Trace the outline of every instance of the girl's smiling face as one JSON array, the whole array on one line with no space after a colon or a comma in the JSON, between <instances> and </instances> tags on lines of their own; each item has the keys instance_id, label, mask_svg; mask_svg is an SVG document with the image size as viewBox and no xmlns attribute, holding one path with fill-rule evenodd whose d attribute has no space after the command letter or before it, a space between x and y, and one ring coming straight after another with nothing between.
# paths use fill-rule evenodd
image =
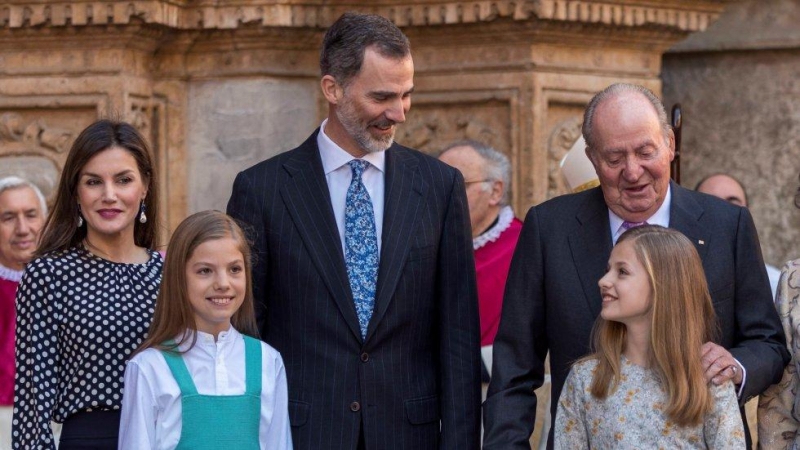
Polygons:
<instances>
[{"instance_id":1,"label":"girl's smiling face","mask_svg":"<svg viewBox=\"0 0 800 450\"><path fill-rule=\"evenodd\" d=\"M652 307L653 292L649 274L637 255L633 245L633 240L627 240L616 245L613 249L609 260L607 272L598 283L601 290L602 302L602 308L601 315L605 320L621 322L627 325L645 319L649 320Z\"/></svg>"},{"instance_id":2,"label":"girl's smiling face","mask_svg":"<svg viewBox=\"0 0 800 450\"><path fill-rule=\"evenodd\" d=\"M197 330L211 334L217 337L219 333L230 329L232 317L243 303L247 285L244 258L239 248L241 243L230 237L205 241L196 247L186 265L187 292L194 314Z\"/></svg>"}]
</instances>

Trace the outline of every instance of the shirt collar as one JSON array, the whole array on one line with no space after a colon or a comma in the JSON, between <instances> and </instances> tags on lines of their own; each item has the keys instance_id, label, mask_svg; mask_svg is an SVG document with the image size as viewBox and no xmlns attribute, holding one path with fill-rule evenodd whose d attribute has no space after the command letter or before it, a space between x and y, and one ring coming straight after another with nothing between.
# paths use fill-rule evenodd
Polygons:
<instances>
[{"instance_id":1,"label":"shirt collar","mask_svg":"<svg viewBox=\"0 0 800 450\"><path fill-rule=\"evenodd\" d=\"M230 342L234 342L241 334L231 325L228 330L219 333L215 343L214 335L197 330L186 330L186 337L183 341L180 347L180 351L185 351L192 342L192 334L197 334L197 339L195 345L207 348L210 347L225 345ZM177 337L176 342L179 342L181 338Z\"/></svg>"},{"instance_id":2,"label":"shirt collar","mask_svg":"<svg viewBox=\"0 0 800 450\"><path fill-rule=\"evenodd\" d=\"M669 185L663 202L659 209L650 217L646 219L646 222L651 225L658 225L666 228L669 226L671 198L671 186ZM609 220L612 237L612 242L615 244L620 235L624 232L622 225L624 220L616 214L609 208Z\"/></svg>"},{"instance_id":3,"label":"shirt collar","mask_svg":"<svg viewBox=\"0 0 800 450\"><path fill-rule=\"evenodd\" d=\"M317 136L317 142L325 176L345 165L351 160L356 159L330 139L325 133L325 126L329 120L325 119L320 126L320 130ZM360 159L368 161L373 166L383 173L385 173L385 161L386 155L384 150L379 152L368 153Z\"/></svg>"},{"instance_id":4,"label":"shirt collar","mask_svg":"<svg viewBox=\"0 0 800 450\"><path fill-rule=\"evenodd\" d=\"M15 270L4 266L0 263L0 278L6 279L6 280L14 282L19 283L23 275L23 271Z\"/></svg>"}]
</instances>

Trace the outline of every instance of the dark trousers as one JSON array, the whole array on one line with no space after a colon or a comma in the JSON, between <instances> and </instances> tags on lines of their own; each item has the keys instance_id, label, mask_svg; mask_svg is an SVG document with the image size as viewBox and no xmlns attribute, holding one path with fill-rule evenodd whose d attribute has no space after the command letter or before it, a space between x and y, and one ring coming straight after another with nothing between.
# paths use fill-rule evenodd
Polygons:
<instances>
[{"instance_id":1,"label":"dark trousers","mask_svg":"<svg viewBox=\"0 0 800 450\"><path fill-rule=\"evenodd\" d=\"M71 416L64 422L59 443L59 450L116 450L118 446L118 438L120 422L120 411L105 411L100 410L91 412L81 411Z\"/></svg>"}]
</instances>

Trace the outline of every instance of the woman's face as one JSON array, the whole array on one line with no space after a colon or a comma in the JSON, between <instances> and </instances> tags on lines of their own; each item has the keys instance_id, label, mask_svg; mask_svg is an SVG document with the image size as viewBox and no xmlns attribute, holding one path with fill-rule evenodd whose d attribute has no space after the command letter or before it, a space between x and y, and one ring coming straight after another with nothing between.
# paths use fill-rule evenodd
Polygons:
<instances>
[{"instance_id":1,"label":"woman's face","mask_svg":"<svg viewBox=\"0 0 800 450\"><path fill-rule=\"evenodd\" d=\"M127 150L117 147L112 147L99 153L90 159L80 172L77 190L77 200L87 227L87 238L93 240L114 239L129 234L133 239L134 225L138 217L141 203L147 193L147 183L140 172L134 156Z\"/></svg>"}]
</instances>

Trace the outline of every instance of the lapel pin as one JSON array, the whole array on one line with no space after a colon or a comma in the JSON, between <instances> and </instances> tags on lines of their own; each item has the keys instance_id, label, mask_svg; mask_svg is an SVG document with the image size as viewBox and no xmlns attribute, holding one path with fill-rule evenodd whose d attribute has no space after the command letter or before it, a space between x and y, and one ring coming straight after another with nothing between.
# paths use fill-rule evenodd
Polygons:
<instances>
[{"instance_id":1,"label":"lapel pin","mask_svg":"<svg viewBox=\"0 0 800 450\"><path fill-rule=\"evenodd\" d=\"M704 243L704 240L698 240L698 242L700 245L704 245L705 241Z\"/></svg>"}]
</instances>

